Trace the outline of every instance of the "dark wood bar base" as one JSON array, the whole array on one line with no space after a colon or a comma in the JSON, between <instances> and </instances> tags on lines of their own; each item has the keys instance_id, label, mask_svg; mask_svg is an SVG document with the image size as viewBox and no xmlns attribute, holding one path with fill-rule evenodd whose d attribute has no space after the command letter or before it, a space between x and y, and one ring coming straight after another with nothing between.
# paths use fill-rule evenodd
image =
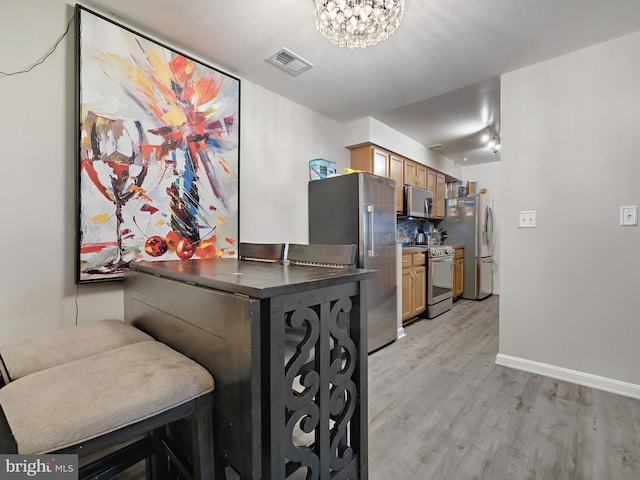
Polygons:
<instances>
[{"instance_id":1,"label":"dark wood bar base","mask_svg":"<svg viewBox=\"0 0 640 480\"><path fill-rule=\"evenodd\" d=\"M125 320L201 364L210 371L216 382L213 411L217 466L228 464L244 479L285 479L305 468L310 478L367 479L367 345L365 281L375 275L375 271L244 262L233 259L185 262L152 262L135 264L125 276Z\"/></svg>"}]
</instances>

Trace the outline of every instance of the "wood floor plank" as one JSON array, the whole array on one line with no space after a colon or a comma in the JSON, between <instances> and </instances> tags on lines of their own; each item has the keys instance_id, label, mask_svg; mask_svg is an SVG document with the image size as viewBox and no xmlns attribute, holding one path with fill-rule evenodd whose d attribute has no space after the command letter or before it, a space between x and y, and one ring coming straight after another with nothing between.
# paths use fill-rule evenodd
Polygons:
<instances>
[{"instance_id":1,"label":"wood floor plank","mask_svg":"<svg viewBox=\"0 0 640 480\"><path fill-rule=\"evenodd\" d=\"M407 336L369 356L369 479L374 480L640 480L640 401L633 399L517 370L495 365L495 357L498 352L499 304L497 295L481 301L459 300L450 311L434 319L417 321L405 327ZM228 469L227 479L238 479Z\"/></svg>"},{"instance_id":2,"label":"wood floor plank","mask_svg":"<svg viewBox=\"0 0 640 480\"><path fill-rule=\"evenodd\" d=\"M369 356L369 450L370 462L369 477L373 480L619 480L640 480L640 401L545 377L495 365L495 357L498 352L498 298L493 296L481 302L462 300L455 303L451 311L432 320L420 320L404 327L408 336Z\"/></svg>"}]
</instances>

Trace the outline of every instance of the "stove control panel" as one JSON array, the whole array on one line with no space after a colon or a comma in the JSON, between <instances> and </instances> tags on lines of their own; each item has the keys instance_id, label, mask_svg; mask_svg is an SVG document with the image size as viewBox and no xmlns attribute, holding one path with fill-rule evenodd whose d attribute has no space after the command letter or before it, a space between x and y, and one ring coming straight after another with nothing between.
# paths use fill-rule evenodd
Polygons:
<instances>
[{"instance_id":1,"label":"stove control panel","mask_svg":"<svg viewBox=\"0 0 640 480\"><path fill-rule=\"evenodd\" d=\"M454 248L449 246L432 246L427 248L428 256L431 257L452 256L454 253Z\"/></svg>"}]
</instances>

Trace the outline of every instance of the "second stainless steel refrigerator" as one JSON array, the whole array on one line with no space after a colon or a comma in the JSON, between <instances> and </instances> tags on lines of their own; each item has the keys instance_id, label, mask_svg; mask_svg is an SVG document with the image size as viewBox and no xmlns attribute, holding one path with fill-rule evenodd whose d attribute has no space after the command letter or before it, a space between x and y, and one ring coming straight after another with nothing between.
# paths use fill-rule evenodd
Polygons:
<instances>
[{"instance_id":1,"label":"second stainless steel refrigerator","mask_svg":"<svg viewBox=\"0 0 640 480\"><path fill-rule=\"evenodd\" d=\"M438 225L447 231L446 243L451 245L464 244L464 286L463 299L482 299L491 295L493 290L493 272L495 267L493 255L493 244L494 240L493 225L493 214L489 199L485 193L480 195L450 199L446 199L446 218Z\"/></svg>"},{"instance_id":2,"label":"second stainless steel refrigerator","mask_svg":"<svg viewBox=\"0 0 640 480\"><path fill-rule=\"evenodd\" d=\"M356 173L309 182L309 243L326 244L354 244L358 246L357 259L357 267L378 270L378 275L367 282L368 326L368 352L373 351L395 340L397 335L396 264L396 226L395 181L379 176L363 173Z\"/></svg>"}]
</instances>

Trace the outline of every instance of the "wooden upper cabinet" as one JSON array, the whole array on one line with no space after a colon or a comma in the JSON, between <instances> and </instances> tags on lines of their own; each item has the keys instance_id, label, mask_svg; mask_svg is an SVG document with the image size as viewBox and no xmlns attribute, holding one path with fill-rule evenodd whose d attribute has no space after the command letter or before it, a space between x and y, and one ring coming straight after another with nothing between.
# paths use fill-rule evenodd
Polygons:
<instances>
[{"instance_id":1,"label":"wooden upper cabinet","mask_svg":"<svg viewBox=\"0 0 640 480\"><path fill-rule=\"evenodd\" d=\"M421 164L417 164L417 174L418 182L416 186L427 189L426 188L427 178L427 171L428 171L427 167Z\"/></svg>"},{"instance_id":2,"label":"wooden upper cabinet","mask_svg":"<svg viewBox=\"0 0 640 480\"><path fill-rule=\"evenodd\" d=\"M446 186L446 182L445 175L437 171L436 176L436 188L434 194L434 217L439 218L444 218L445 214L445 206Z\"/></svg>"},{"instance_id":3,"label":"wooden upper cabinet","mask_svg":"<svg viewBox=\"0 0 640 480\"><path fill-rule=\"evenodd\" d=\"M404 181L405 185L413 186L417 186L417 165L415 162L405 159L403 163Z\"/></svg>"},{"instance_id":4,"label":"wooden upper cabinet","mask_svg":"<svg viewBox=\"0 0 640 480\"><path fill-rule=\"evenodd\" d=\"M396 212L402 213L403 207L403 158L389 152L373 145L366 145L350 149L350 164L352 169L360 170L394 180L396 183L395 200L396 204Z\"/></svg>"},{"instance_id":5,"label":"wooden upper cabinet","mask_svg":"<svg viewBox=\"0 0 640 480\"><path fill-rule=\"evenodd\" d=\"M352 169L365 171L366 172L385 177L388 177L389 161L389 153L372 145L366 145L350 149L350 164Z\"/></svg>"},{"instance_id":6,"label":"wooden upper cabinet","mask_svg":"<svg viewBox=\"0 0 640 480\"><path fill-rule=\"evenodd\" d=\"M388 178L395 180L396 184L395 199L396 197L396 213L402 214L403 210L404 194L403 167L403 158L393 154L390 154L389 161L389 173Z\"/></svg>"},{"instance_id":7,"label":"wooden upper cabinet","mask_svg":"<svg viewBox=\"0 0 640 480\"><path fill-rule=\"evenodd\" d=\"M390 156L388 152L374 147L372 151L373 157L373 169L372 173L376 175L382 176L388 178L389 172L389 160Z\"/></svg>"},{"instance_id":8,"label":"wooden upper cabinet","mask_svg":"<svg viewBox=\"0 0 640 480\"><path fill-rule=\"evenodd\" d=\"M444 218L445 208L445 202L446 188L445 175L437 171L428 168L427 175L427 190L431 191L433 194L432 213L431 218L435 218L437 219Z\"/></svg>"},{"instance_id":9,"label":"wooden upper cabinet","mask_svg":"<svg viewBox=\"0 0 640 480\"><path fill-rule=\"evenodd\" d=\"M404 159L404 181L405 185L415 186L417 187L427 189L427 167L422 164L412 161L413 160Z\"/></svg>"},{"instance_id":10,"label":"wooden upper cabinet","mask_svg":"<svg viewBox=\"0 0 640 480\"><path fill-rule=\"evenodd\" d=\"M396 213L401 214L403 210L404 190L404 185L413 186L426 189L433 193L432 213L431 218L438 219L444 218L445 214L446 179L444 174L440 172L427 167L425 165L390 152L373 144L367 144L350 149L350 164L352 169L360 170L395 180L396 184Z\"/></svg>"},{"instance_id":11,"label":"wooden upper cabinet","mask_svg":"<svg viewBox=\"0 0 640 480\"><path fill-rule=\"evenodd\" d=\"M435 196L436 184L436 171L432 170L433 169L428 169L427 172L426 177L427 175L426 189L430 191L434 194L434 198Z\"/></svg>"}]
</instances>

